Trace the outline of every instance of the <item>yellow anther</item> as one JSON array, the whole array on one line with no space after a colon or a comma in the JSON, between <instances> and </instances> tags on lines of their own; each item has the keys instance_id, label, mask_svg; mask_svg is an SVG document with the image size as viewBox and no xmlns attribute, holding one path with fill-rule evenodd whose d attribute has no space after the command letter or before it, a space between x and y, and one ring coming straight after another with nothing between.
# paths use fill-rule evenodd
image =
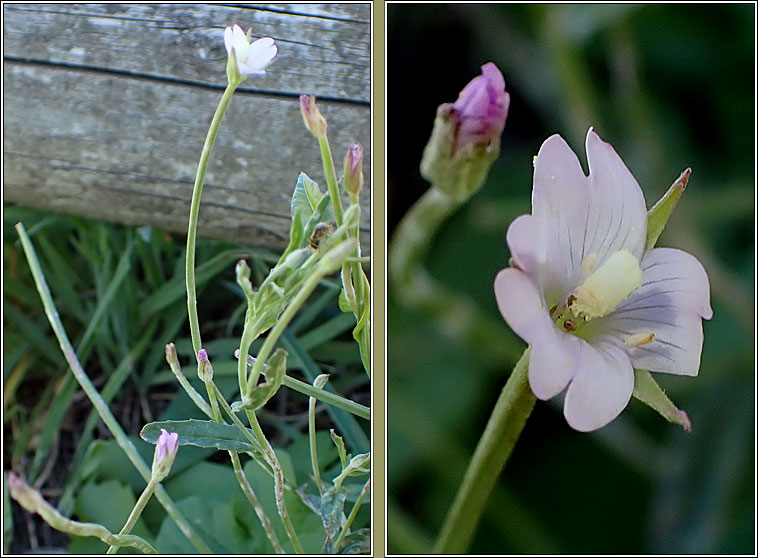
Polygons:
<instances>
[{"instance_id":1,"label":"yellow anther","mask_svg":"<svg viewBox=\"0 0 758 558\"><path fill-rule=\"evenodd\" d=\"M639 333L633 334L626 338L624 342L629 347L637 347L645 345L651 343L655 338L655 334L651 332L647 333Z\"/></svg>"}]
</instances>

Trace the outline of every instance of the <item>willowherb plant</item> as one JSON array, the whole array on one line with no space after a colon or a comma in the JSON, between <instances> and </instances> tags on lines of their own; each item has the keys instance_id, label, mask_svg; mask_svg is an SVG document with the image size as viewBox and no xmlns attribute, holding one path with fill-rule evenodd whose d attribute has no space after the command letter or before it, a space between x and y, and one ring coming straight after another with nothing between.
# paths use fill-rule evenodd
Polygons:
<instances>
[{"instance_id":1,"label":"willowherb plant","mask_svg":"<svg viewBox=\"0 0 758 558\"><path fill-rule=\"evenodd\" d=\"M370 481L348 484L347 478L370 475L370 453L348 454L341 436L332 429L330 433L340 459L340 470L330 478L323 478L317 454L315 417L317 400L370 421L370 409L326 389L329 375L321 374L311 385L287 375L287 350L276 346L290 322L325 277L340 270L342 286L339 302L340 310L354 314L357 323L353 331L367 375L370 369L370 285L362 267L359 233L359 198L363 183L363 148L358 144L351 145L345 158L343 187L350 201L345 209L326 131L327 124L312 95L303 95L300 106L307 129L318 139L328 191L324 192L304 173L300 174L292 196L290 242L280 258L259 286L252 285L250 266L242 259L235 266L236 281L247 303L242 335L236 352L239 399L229 403L215 383L211 357L202 344L197 309L195 273L195 242L204 177L215 139L235 89L249 76L262 74L277 55L277 45L268 37L252 42L238 25L225 28L228 83L211 123L198 166L191 204L187 239L186 280L189 322L198 378L204 384L207 398L196 390L184 374L173 342L166 345L166 359L180 385L208 420L171 420L147 423L141 431L141 438L156 445L152 469L142 460L78 362L62 326L29 238L20 222L17 227L48 316L73 372L117 441L148 484L118 536L99 525L80 523L64 518L17 476L10 477L11 495L27 509L38 513L55 528L82 536L96 536L111 545L108 554L127 544L145 552L156 552L149 542L130 534L153 493L197 551L212 551L160 484L169 473L181 446L189 445L227 451L240 489L253 509L274 553L361 553L369 551L370 529L351 530L351 526L370 489ZM291 486L282 463L263 431L256 414L283 386L309 396L308 418L312 482L299 487ZM272 496L255 493L239 454L248 454L273 481L276 518L264 503ZM289 509L297 501L301 510L311 510L323 525L323 536L314 538L311 531L305 544ZM253 341L267 333L256 356L249 355ZM350 498L355 503L346 515L345 505ZM287 540L280 540L282 527Z\"/></svg>"}]
</instances>

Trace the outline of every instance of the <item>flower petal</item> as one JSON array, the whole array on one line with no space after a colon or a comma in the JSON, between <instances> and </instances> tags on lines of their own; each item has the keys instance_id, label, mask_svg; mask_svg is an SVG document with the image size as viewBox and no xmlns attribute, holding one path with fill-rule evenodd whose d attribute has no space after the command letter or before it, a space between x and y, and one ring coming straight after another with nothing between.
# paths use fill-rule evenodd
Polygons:
<instances>
[{"instance_id":1,"label":"flower petal","mask_svg":"<svg viewBox=\"0 0 758 558\"><path fill-rule=\"evenodd\" d=\"M639 259L643 252L646 236L647 211L643 194L635 178L611 145L601 140L594 130L590 128L586 140L586 148L589 168L592 200L590 213L587 220L587 243L585 254L594 252L598 254L598 262L602 263L609 254L622 249L627 249Z\"/></svg>"},{"instance_id":2,"label":"flower petal","mask_svg":"<svg viewBox=\"0 0 758 558\"><path fill-rule=\"evenodd\" d=\"M233 32L231 27L226 27L224 33L224 41L226 49L228 54L230 54L233 46Z\"/></svg>"},{"instance_id":3,"label":"flower petal","mask_svg":"<svg viewBox=\"0 0 758 558\"><path fill-rule=\"evenodd\" d=\"M246 57L249 46L246 34L238 24L235 24L232 31L233 32L232 43L234 49L237 55L238 63L240 66Z\"/></svg>"},{"instance_id":4,"label":"flower petal","mask_svg":"<svg viewBox=\"0 0 758 558\"><path fill-rule=\"evenodd\" d=\"M494 285L498 307L505 320L513 330L517 334L529 344L535 339L539 338L540 330L552 326L548 312L545 306L538 288L528 275L516 268L506 268L497 274Z\"/></svg>"},{"instance_id":5,"label":"flower petal","mask_svg":"<svg viewBox=\"0 0 758 558\"><path fill-rule=\"evenodd\" d=\"M643 251L646 231L646 211L644 198L638 184L614 149L601 140L591 128L587 136L586 145L590 176L585 175L575 154L560 136L554 135L542 144L535 166L532 202L534 215L545 217L553 223L566 261L567 275L578 285L586 274L580 267L583 260L592 253L596 254L596 266L601 265L611 253L626 248L639 259Z\"/></svg>"},{"instance_id":6,"label":"flower petal","mask_svg":"<svg viewBox=\"0 0 758 558\"><path fill-rule=\"evenodd\" d=\"M582 341L576 372L568 388L564 404L564 416L571 427L579 431L587 432L601 428L618 416L628 403L633 391L634 383L634 372L629 358L624 349L611 339L603 339L590 344Z\"/></svg>"},{"instance_id":7,"label":"flower petal","mask_svg":"<svg viewBox=\"0 0 758 558\"><path fill-rule=\"evenodd\" d=\"M539 285L547 302L553 304L558 302L557 298L563 295L565 291L569 290L574 286L569 284L559 242L551 222L544 218L532 215L523 215L513 221L508 230L506 239L511 252L513 262Z\"/></svg>"},{"instance_id":8,"label":"flower petal","mask_svg":"<svg viewBox=\"0 0 758 558\"><path fill-rule=\"evenodd\" d=\"M533 179L532 214L547 219L553 224L562 252L567 276L572 277L578 272L583 256L581 252L581 243L584 236L585 223L588 210L588 199L589 179L585 176L577 157L562 137L556 134L550 137L542 144L536 160Z\"/></svg>"},{"instance_id":9,"label":"flower petal","mask_svg":"<svg viewBox=\"0 0 758 558\"><path fill-rule=\"evenodd\" d=\"M698 375L703 339L701 317L708 319L713 315L709 300L709 285L707 275L697 259L683 251L667 248L655 248L644 253L641 263L643 274L641 287L635 291L608 316L600 320L596 327L623 340L633 334L653 332L656 336L651 343L628 349L634 367L652 371L691 376Z\"/></svg>"},{"instance_id":10,"label":"flower petal","mask_svg":"<svg viewBox=\"0 0 758 558\"><path fill-rule=\"evenodd\" d=\"M243 64L245 74L260 74L265 73L264 70L273 60L277 53L277 48L274 44L274 40L268 36L255 41L251 44Z\"/></svg>"},{"instance_id":11,"label":"flower petal","mask_svg":"<svg viewBox=\"0 0 758 558\"><path fill-rule=\"evenodd\" d=\"M538 329L532 341L528 375L530 386L536 397L542 400L550 399L562 391L573 377L580 361L582 339L562 332L551 323L548 327Z\"/></svg>"}]
</instances>

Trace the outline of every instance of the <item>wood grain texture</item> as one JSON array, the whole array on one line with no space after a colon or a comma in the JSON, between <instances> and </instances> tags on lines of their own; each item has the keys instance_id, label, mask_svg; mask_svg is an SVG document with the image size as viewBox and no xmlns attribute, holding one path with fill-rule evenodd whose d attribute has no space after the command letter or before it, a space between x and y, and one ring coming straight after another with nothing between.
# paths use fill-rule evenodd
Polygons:
<instances>
[{"instance_id":1,"label":"wood grain texture","mask_svg":"<svg viewBox=\"0 0 758 558\"><path fill-rule=\"evenodd\" d=\"M5 201L131 224L148 224L174 231L185 232L195 170L210 120L226 84L223 28L231 23L254 27L254 33L273 36L279 45L279 57L263 77L251 77L238 89L223 122L209 166L200 217L199 234L277 248L285 247L288 238L290 197L300 170L306 172L326 189L317 142L304 128L299 109L299 93L315 93L329 124L330 140L341 176L341 160L351 140L363 143L366 154L366 189L362 196L362 224L364 253L369 250L370 210L370 6L359 4L335 5L258 4L245 6L185 5L6 4L3 8L5 36L5 142L4 195Z\"/></svg>"}]
</instances>

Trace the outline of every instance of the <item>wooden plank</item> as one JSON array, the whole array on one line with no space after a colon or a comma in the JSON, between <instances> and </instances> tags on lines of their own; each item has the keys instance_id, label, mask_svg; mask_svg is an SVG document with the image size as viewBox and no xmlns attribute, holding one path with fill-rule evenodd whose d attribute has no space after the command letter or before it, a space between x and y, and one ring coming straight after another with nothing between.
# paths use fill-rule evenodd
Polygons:
<instances>
[{"instance_id":1,"label":"wooden plank","mask_svg":"<svg viewBox=\"0 0 758 558\"><path fill-rule=\"evenodd\" d=\"M289 230L289 200L300 170L306 172L326 189L317 142L302 125L297 94L314 91L329 123L329 133L340 176L342 158L351 140L363 143L366 153L365 169L370 169L370 120L368 70L354 69L344 83L324 75L339 57L350 58L351 49L368 50L368 23L341 20L355 17L342 9L336 19L220 6L198 6L50 4L4 6L6 41L4 117L5 124L4 201L130 224L148 224L174 231L185 232L195 170L207 129L225 83L225 52L221 35L227 21L273 21L289 38L280 42L280 56L261 81L252 77L238 90L224 119L207 175L199 231L202 235L280 248L286 244ZM330 58L316 47L334 40L341 25L360 25L366 37ZM364 253L369 253L370 180L367 172L361 219ZM316 36L318 27L332 29L332 39ZM188 36L198 40L188 52ZM259 24L255 29L268 32L268 24ZM297 55L308 51L308 59ZM315 89L303 89L310 82Z\"/></svg>"},{"instance_id":2,"label":"wooden plank","mask_svg":"<svg viewBox=\"0 0 758 558\"><path fill-rule=\"evenodd\" d=\"M272 36L279 46L279 54L274 66L263 76L245 81L239 89L296 95L312 93L321 97L368 104L370 100L370 27L367 20L354 21L247 8L234 8L220 5L90 4L7 4L3 6L5 31L4 54L7 60L33 61L123 72L135 75L219 86L226 85L225 61L227 56L223 41L223 30L228 24L237 23L245 29L252 27L255 36ZM331 10L330 5L322 5L320 12ZM368 15L369 5L358 5Z\"/></svg>"}]
</instances>

